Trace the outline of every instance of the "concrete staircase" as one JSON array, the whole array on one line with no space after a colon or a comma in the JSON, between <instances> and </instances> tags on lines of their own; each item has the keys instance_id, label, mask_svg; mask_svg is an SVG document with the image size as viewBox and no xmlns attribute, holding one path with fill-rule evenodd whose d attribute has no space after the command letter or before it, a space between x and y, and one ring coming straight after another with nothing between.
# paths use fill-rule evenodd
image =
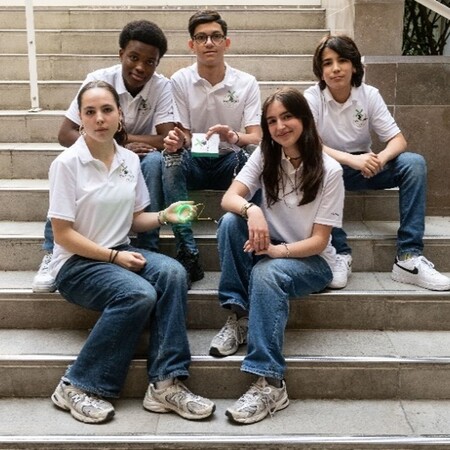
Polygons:
<instances>
[{"instance_id":1,"label":"concrete staircase","mask_svg":"<svg viewBox=\"0 0 450 450\"><path fill-rule=\"evenodd\" d=\"M138 350L113 422L99 426L81 424L52 406L49 397L68 364L73 361L98 315L66 303L58 294L32 294L31 281L42 257L41 246L48 199L47 173L50 162L61 150L55 139L64 110L87 72L116 63L118 32L127 21L145 17L158 23L168 33L169 49L158 70L167 75L193 61L187 50L186 22L193 8L37 8L36 17L40 102L43 112L28 113L29 103L24 9L11 7L0 9L0 92L0 448L47 449L184 449L199 448L268 449L309 448L318 449L409 448L450 447L450 293L433 292L393 282L389 277L395 252L398 195L395 190L347 195L345 211L346 226L354 252L354 273L346 290L330 291L293 301L284 349L288 360L287 384L292 406L258 424L247 426L230 425L223 412L246 389L251 378L238 370L244 351L223 360L208 357L209 342L227 317L216 301L219 272L214 220L199 221L194 227L207 273L205 279L194 284L189 294L188 328L193 358L189 387L217 401L217 410L212 419L194 424L173 415L150 414L140 404L147 385L142 347ZM219 7L229 24L232 47L228 57L231 64L254 74L260 81L263 98L279 85L292 84L301 89L312 84L311 55L318 39L326 32L325 12L322 8L252 7ZM443 272L450 272L450 216L436 215L427 217L426 254ZM222 214L218 206L221 192L193 192L191 197L206 204L204 216L215 220ZM161 250L173 256L173 238L169 230L163 230Z\"/></svg>"}]
</instances>

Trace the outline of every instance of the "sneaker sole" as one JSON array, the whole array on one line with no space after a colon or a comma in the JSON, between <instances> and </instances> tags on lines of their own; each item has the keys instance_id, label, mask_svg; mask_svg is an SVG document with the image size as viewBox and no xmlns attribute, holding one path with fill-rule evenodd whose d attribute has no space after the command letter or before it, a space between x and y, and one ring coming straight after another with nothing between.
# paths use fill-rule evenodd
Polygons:
<instances>
[{"instance_id":1,"label":"sneaker sole","mask_svg":"<svg viewBox=\"0 0 450 450\"><path fill-rule=\"evenodd\" d=\"M224 357L232 355L236 353L239 349L239 346L235 351L234 349L227 352L222 352L216 347L210 347L209 354L210 356L219 357Z\"/></svg>"},{"instance_id":2,"label":"sneaker sole","mask_svg":"<svg viewBox=\"0 0 450 450\"><path fill-rule=\"evenodd\" d=\"M33 286L32 284L32 291L35 293L52 293L56 291L57 289L55 285L42 287L43 286Z\"/></svg>"},{"instance_id":3,"label":"sneaker sole","mask_svg":"<svg viewBox=\"0 0 450 450\"><path fill-rule=\"evenodd\" d=\"M106 417L102 418L94 418L85 416L72 409L67 405L63 399L60 399L59 395L55 392L51 395L51 399L56 406L65 411L70 411L71 415L77 420L86 423L90 424L99 423L105 422L109 420L115 415L115 411L113 410L108 413Z\"/></svg>"},{"instance_id":4,"label":"sneaker sole","mask_svg":"<svg viewBox=\"0 0 450 450\"><path fill-rule=\"evenodd\" d=\"M446 291L450 290L450 285L446 285L438 286L434 284L431 284L423 282L416 281L416 280L412 281L408 276L404 276L403 274L396 272L393 271L391 274L391 277L394 281L399 282L404 284L408 284L418 286L429 290L438 291Z\"/></svg>"},{"instance_id":5,"label":"sneaker sole","mask_svg":"<svg viewBox=\"0 0 450 450\"><path fill-rule=\"evenodd\" d=\"M269 411L265 411L259 415L245 418L241 419L235 418L230 410L227 410L225 414L229 418L233 421L240 424L252 424L261 421L269 415ZM275 410L271 413L273 414L288 407L289 405L289 399L286 393L285 396L281 399L280 404L276 406Z\"/></svg>"},{"instance_id":6,"label":"sneaker sole","mask_svg":"<svg viewBox=\"0 0 450 450\"><path fill-rule=\"evenodd\" d=\"M214 404L211 410L201 415L189 413L184 411L169 407L165 406L159 402L145 398L144 397L143 405L144 409L151 412L158 413L168 413L172 412L177 414L182 417L189 420L201 420L210 417L214 412L216 408Z\"/></svg>"}]
</instances>

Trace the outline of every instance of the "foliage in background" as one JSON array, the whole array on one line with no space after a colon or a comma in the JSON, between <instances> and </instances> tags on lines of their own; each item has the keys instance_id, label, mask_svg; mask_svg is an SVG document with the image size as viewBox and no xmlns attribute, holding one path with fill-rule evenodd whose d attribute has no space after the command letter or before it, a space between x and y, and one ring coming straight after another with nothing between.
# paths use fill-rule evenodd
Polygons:
<instances>
[{"instance_id":1,"label":"foliage in background","mask_svg":"<svg viewBox=\"0 0 450 450\"><path fill-rule=\"evenodd\" d=\"M405 0L405 8L403 38L403 55L442 55L446 43L450 35L450 21L413 0ZM447 6L450 6L450 0L441 0L440 2Z\"/></svg>"}]
</instances>

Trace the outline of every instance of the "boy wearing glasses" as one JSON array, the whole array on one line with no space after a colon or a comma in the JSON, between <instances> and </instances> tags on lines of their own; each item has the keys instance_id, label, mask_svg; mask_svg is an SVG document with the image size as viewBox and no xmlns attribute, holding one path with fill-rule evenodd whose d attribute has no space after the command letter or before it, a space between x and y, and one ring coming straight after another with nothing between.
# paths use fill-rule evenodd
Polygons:
<instances>
[{"instance_id":1,"label":"boy wearing glasses","mask_svg":"<svg viewBox=\"0 0 450 450\"><path fill-rule=\"evenodd\" d=\"M163 153L163 177L164 195L168 203L178 200L188 199L188 189L227 189L233 179L248 159L247 146L258 145L261 139L260 116L261 112L260 91L255 77L229 66L225 61L225 54L230 46L230 40L227 35L227 25L218 12L211 10L200 10L189 19L188 30L191 37L187 44L196 56L196 63L178 71L171 77L173 98L180 122L164 139L165 149ZM177 224L173 226L177 249L177 258L186 267L191 282L202 279L204 275L199 259L199 253L190 224ZM193 140L193 133L206 133L206 140L217 134L219 139L218 155L197 157L191 151Z\"/></svg>"},{"instance_id":2,"label":"boy wearing glasses","mask_svg":"<svg viewBox=\"0 0 450 450\"><path fill-rule=\"evenodd\" d=\"M125 147L139 155L141 159L141 167L151 198L151 205L146 209L150 211L158 211L164 207L161 173L162 157L160 151L163 147L163 139L174 126L173 105L170 82L166 77L155 72L160 60L167 51L167 40L162 30L155 23L145 20L140 20L127 23L119 35L119 52L120 64L97 70L87 75L82 86L93 80L105 81L113 86L119 94L124 126L128 136ZM47 252L33 281L32 288L34 292L52 292L56 289L54 280L48 272L53 250L53 235L50 221L47 220L44 233L45 238L43 249ZM77 102L75 98L69 107L59 131L58 140L61 145L69 147L78 139L81 133ZM157 252L159 244L159 228L148 232L138 234L138 247Z\"/></svg>"}]
</instances>

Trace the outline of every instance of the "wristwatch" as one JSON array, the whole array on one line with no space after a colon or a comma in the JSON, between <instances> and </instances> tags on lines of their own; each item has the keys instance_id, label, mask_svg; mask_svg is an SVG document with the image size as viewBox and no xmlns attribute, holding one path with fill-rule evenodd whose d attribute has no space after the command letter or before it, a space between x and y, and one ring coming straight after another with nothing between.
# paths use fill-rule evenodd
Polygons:
<instances>
[{"instance_id":1,"label":"wristwatch","mask_svg":"<svg viewBox=\"0 0 450 450\"><path fill-rule=\"evenodd\" d=\"M248 216L247 212L250 207L254 206L254 203L249 202L245 204L244 204L241 209L240 212L241 216L245 219L248 220Z\"/></svg>"}]
</instances>

